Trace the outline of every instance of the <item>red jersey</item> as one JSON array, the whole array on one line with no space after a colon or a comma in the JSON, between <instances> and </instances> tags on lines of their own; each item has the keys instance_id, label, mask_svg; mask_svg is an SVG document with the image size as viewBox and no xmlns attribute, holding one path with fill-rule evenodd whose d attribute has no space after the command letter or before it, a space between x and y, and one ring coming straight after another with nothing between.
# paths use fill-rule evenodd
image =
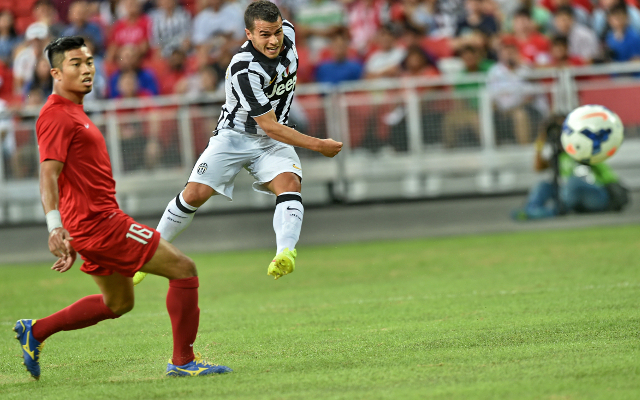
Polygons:
<instances>
[{"instance_id":1,"label":"red jersey","mask_svg":"<svg viewBox=\"0 0 640 400\"><path fill-rule=\"evenodd\" d=\"M151 21L146 15L143 15L132 22L126 19L120 19L114 24L109 39L109 44L114 44L118 46L122 46L128 44L132 44L136 45L145 42L149 42Z\"/></svg>"},{"instance_id":2,"label":"red jersey","mask_svg":"<svg viewBox=\"0 0 640 400\"><path fill-rule=\"evenodd\" d=\"M84 112L83 105L77 104L56 94L51 94L41 110L36 125L36 130L40 155L40 162L47 160L55 160L65 163L58 181L59 195L59 208L64 226L74 238L73 246L78 251L90 244L85 241L94 233L93 229L99 222L117 212L121 213L115 197L115 184L105 140L100 131Z\"/></svg>"},{"instance_id":3,"label":"red jersey","mask_svg":"<svg viewBox=\"0 0 640 400\"><path fill-rule=\"evenodd\" d=\"M531 35L525 40L518 40L518 45L521 56L529 63L533 63L544 64L545 61L548 61L550 48L550 40L545 36L536 32Z\"/></svg>"}]
</instances>

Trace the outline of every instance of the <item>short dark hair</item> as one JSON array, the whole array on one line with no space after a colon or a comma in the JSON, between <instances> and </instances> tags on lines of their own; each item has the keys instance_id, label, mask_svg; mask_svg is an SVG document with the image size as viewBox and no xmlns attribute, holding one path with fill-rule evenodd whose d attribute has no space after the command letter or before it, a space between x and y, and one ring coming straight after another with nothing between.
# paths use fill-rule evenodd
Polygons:
<instances>
[{"instance_id":1,"label":"short dark hair","mask_svg":"<svg viewBox=\"0 0 640 400\"><path fill-rule=\"evenodd\" d=\"M514 17L525 17L531 19L531 12L529 8L525 7L521 7L517 9L514 14Z\"/></svg>"},{"instance_id":2,"label":"short dark hair","mask_svg":"<svg viewBox=\"0 0 640 400\"><path fill-rule=\"evenodd\" d=\"M255 20L260 20L272 23L278 21L278 18L282 18L280 11L274 3L266 0L258 0L248 5L244 14L245 28L252 32L255 26Z\"/></svg>"},{"instance_id":3,"label":"short dark hair","mask_svg":"<svg viewBox=\"0 0 640 400\"><path fill-rule=\"evenodd\" d=\"M574 11L571 5L565 5L557 8L554 14L554 16L563 15L570 16L572 19L574 16Z\"/></svg>"},{"instance_id":4,"label":"short dark hair","mask_svg":"<svg viewBox=\"0 0 640 400\"><path fill-rule=\"evenodd\" d=\"M610 8L608 11L608 15L617 14L618 14L628 15L627 5L624 3L618 3Z\"/></svg>"},{"instance_id":5,"label":"short dark hair","mask_svg":"<svg viewBox=\"0 0 640 400\"><path fill-rule=\"evenodd\" d=\"M552 45L560 45L568 48L568 40L567 36L561 35L555 35L557 36L553 36L551 40Z\"/></svg>"},{"instance_id":6,"label":"short dark hair","mask_svg":"<svg viewBox=\"0 0 640 400\"><path fill-rule=\"evenodd\" d=\"M66 50L67 51L77 49L86 46L84 38L79 36L68 36L56 39L48 44L45 48L44 51L52 68L61 68L64 60Z\"/></svg>"}]
</instances>

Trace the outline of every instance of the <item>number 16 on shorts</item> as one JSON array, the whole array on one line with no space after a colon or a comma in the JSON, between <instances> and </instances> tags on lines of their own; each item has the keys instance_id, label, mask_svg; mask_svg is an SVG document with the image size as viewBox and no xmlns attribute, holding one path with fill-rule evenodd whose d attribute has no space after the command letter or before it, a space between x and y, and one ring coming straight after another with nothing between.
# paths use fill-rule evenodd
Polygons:
<instances>
[{"instance_id":1,"label":"number 16 on shorts","mask_svg":"<svg viewBox=\"0 0 640 400\"><path fill-rule=\"evenodd\" d=\"M126 235L126 237L135 240L144 245L148 244L148 240L152 237L154 232L139 225L134 223L130 225L129 231Z\"/></svg>"}]
</instances>

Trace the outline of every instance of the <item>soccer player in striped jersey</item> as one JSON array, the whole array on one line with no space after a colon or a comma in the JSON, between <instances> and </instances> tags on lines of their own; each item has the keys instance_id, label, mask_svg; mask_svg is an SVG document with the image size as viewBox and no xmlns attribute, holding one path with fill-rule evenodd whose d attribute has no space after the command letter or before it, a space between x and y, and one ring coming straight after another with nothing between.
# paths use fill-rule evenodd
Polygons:
<instances>
[{"instance_id":1,"label":"soccer player in striped jersey","mask_svg":"<svg viewBox=\"0 0 640 400\"><path fill-rule=\"evenodd\" d=\"M170 201L157 227L163 238L171 242L190 224L197 209L212 196L219 194L231 199L236 176L243 167L256 179L254 190L277 196L273 223L277 245L276 255L268 267L268 274L277 279L293 271L297 254L295 247L299 238L304 212L301 195L302 166L293 146L316 151L327 157L333 157L340 152L343 143L328 139L319 139L305 135L286 125L294 94L298 62L293 24L283 19L277 6L269 1L260 0L250 4L244 13L247 40L232 60L226 72L225 85L226 97L216 129L207 147L194 166L185 189L174 199ZM134 284L139 283L146 275L140 271L134 278Z\"/></svg>"}]
</instances>

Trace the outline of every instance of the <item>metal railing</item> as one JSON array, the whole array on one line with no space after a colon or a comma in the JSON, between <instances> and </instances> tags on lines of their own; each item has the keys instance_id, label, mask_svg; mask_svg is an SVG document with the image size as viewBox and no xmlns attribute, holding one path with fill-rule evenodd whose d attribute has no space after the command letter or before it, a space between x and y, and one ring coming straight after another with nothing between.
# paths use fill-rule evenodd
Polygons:
<instances>
[{"instance_id":1,"label":"metal railing","mask_svg":"<svg viewBox=\"0 0 640 400\"><path fill-rule=\"evenodd\" d=\"M350 82L337 86L315 84L299 85L290 117L300 131L316 137L331 137L344 142L343 151L333 160L303 149L299 150L304 170L304 194L306 203L321 204L332 202L443 196L447 195L525 191L540 177L532 171L533 141L546 116L554 112L567 112L582 102L594 100L620 113L627 130L626 143L610 162L631 187L640 187L640 159L636 155L640 145L638 130L640 122L623 104L636 104L640 94L639 63L626 63L613 65L531 71L527 76L528 85L507 93L495 90L482 74ZM85 105L86 112L103 133L109 150L120 206L131 215L158 215L171 197L181 190L198 156L202 152L215 125L223 99L212 95L193 98L175 96L92 102ZM38 110L25 110L16 115L0 115L0 121L12 120L14 126L1 122L3 150L0 154L0 224L43 220L38 191L38 158L35 124ZM204 209L257 208L271 206L272 198L251 192L249 175L240 173L237 180L233 203L219 200L207 202ZM526 101L512 108L504 108L505 98L525 94ZM615 92L625 93L628 99L621 99Z\"/></svg>"}]
</instances>

